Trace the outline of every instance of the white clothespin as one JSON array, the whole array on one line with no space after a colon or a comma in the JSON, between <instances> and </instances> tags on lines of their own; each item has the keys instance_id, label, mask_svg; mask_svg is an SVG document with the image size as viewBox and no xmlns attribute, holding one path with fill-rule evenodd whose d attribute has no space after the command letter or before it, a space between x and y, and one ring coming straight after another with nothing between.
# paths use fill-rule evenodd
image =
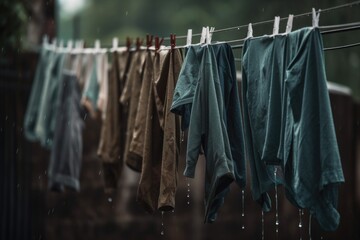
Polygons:
<instances>
[{"instance_id":1,"label":"white clothespin","mask_svg":"<svg viewBox=\"0 0 360 240\"><path fill-rule=\"evenodd\" d=\"M57 39L55 38L54 37L51 44L51 48L54 52L56 50L57 46Z\"/></svg>"},{"instance_id":2,"label":"white clothespin","mask_svg":"<svg viewBox=\"0 0 360 240\"><path fill-rule=\"evenodd\" d=\"M188 29L187 33L186 46L190 46L192 42L192 29Z\"/></svg>"},{"instance_id":3,"label":"white clothespin","mask_svg":"<svg viewBox=\"0 0 360 240\"><path fill-rule=\"evenodd\" d=\"M205 43L206 37L206 28L204 27L203 26L200 40L200 44L201 44Z\"/></svg>"},{"instance_id":4,"label":"white clothespin","mask_svg":"<svg viewBox=\"0 0 360 240\"><path fill-rule=\"evenodd\" d=\"M114 37L112 43L112 51L116 51L118 47L118 43L119 41L117 37Z\"/></svg>"},{"instance_id":5,"label":"white clothespin","mask_svg":"<svg viewBox=\"0 0 360 240\"><path fill-rule=\"evenodd\" d=\"M59 44L59 48L63 48L64 46L64 40L60 40Z\"/></svg>"},{"instance_id":6,"label":"white clothespin","mask_svg":"<svg viewBox=\"0 0 360 240\"><path fill-rule=\"evenodd\" d=\"M72 40L68 40L67 45L67 47L69 50L73 48L73 41Z\"/></svg>"},{"instance_id":7,"label":"white clothespin","mask_svg":"<svg viewBox=\"0 0 360 240\"><path fill-rule=\"evenodd\" d=\"M253 30L252 25L250 22L248 26L247 38L249 38L253 37Z\"/></svg>"},{"instance_id":8,"label":"white clothespin","mask_svg":"<svg viewBox=\"0 0 360 240\"><path fill-rule=\"evenodd\" d=\"M215 28L216 27L211 27L210 30L208 26L207 29L208 33L207 40L207 44L211 44L212 38Z\"/></svg>"},{"instance_id":9,"label":"white clothespin","mask_svg":"<svg viewBox=\"0 0 360 240\"><path fill-rule=\"evenodd\" d=\"M292 30L293 20L294 16L293 14L289 14L288 20L287 22L286 29L285 33L290 33Z\"/></svg>"},{"instance_id":10,"label":"white clothespin","mask_svg":"<svg viewBox=\"0 0 360 240\"><path fill-rule=\"evenodd\" d=\"M315 8L312 8L312 26L315 27L319 27L319 21L321 9L320 8L318 12L316 15L316 11Z\"/></svg>"},{"instance_id":11,"label":"white clothespin","mask_svg":"<svg viewBox=\"0 0 360 240\"><path fill-rule=\"evenodd\" d=\"M96 53L100 52L100 40L98 39L95 40L94 49L94 53Z\"/></svg>"},{"instance_id":12,"label":"white clothespin","mask_svg":"<svg viewBox=\"0 0 360 240\"><path fill-rule=\"evenodd\" d=\"M275 16L273 30L273 35L277 35L279 32L280 17L279 16Z\"/></svg>"}]
</instances>

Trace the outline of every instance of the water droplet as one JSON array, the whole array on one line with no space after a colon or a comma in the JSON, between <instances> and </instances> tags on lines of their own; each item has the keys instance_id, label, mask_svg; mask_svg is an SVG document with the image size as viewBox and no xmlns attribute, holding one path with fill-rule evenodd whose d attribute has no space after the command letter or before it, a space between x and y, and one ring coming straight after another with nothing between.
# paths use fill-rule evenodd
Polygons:
<instances>
[{"instance_id":1,"label":"water droplet","mask_svg":"<svg viewBox=\"0 0 360 240\"><path fill-rule=\"evenodd\" d=\"M87 116L87 114L84 115L84 120L86 120Z\"/></svg>"},{"instance_id":2,"label":"water droplet","mask_svg":"<svg viewBox=\"0 0 360 240\"><path fill-rule=\"evenodd\" d=\"M304 213L303 214L303 209L299 209L299 222L298 227L301 228L302 228L302 216Z\"/></svg>"},{"instance_id":3,"label":"water droplet","mask_svg":"<svg viewBox=\"0 0 360 240\"><path fill-rule=\"evenodd\" d=\"M274 170L274 175L275 191L275 211L276 209L275 217L276 219L275 218L276 233L278 233L279 227L279 222L278 205L278 197L277 180L277 167L275 167Z\"/></svg>"},{"instance_id":4,"label":"water droplet","mask_svg":"<svg viewBox=\"0 0 360 240\"><path fill-rule=\"evenodd\" d=\"M262 235L261 239L264 240L264 213L265 212L261 211L261 221Z\"/></svg>"},{"instance_id":5,"label":"water droplet","mask_svg":"<svg viewBox=\"0 0 360 240\"><path fill-rule=\"evenodd\" d=\"M162 211L161 214L161 234L163 237L165 228L164 225L164 211Z\"/></svg>"},{"instance_id":6,"label":"water droplet","mask_svg":"<svg viewBox=\"0 0 360 240\"><path fill-rule=\"evenodd\" d=\"M186 178L187 182L187 197L186 195L187 199L187 205L190 205L190 183L188 178Z\"/></svg>"},{"instance_id":7,"label":"water droplet","mask_svg":"<svg viewBox=\"0 0 360 240\"><path fill-rule=\"evenodd\" d=\"M242 214L241 212L242 220L242 229L245 229L245 224L244 226L245 218L244 220L245 214L244 210L245 206L245 191L243 188L241 192L242 194Z\"/></svg>"},{"instance_id":8,"label":"water droplet","mask_svg":"<svg viewBox=\"0 0 360 240\"><path fill-rule=\"evenodd\" d=\"M112 203L110 202L112 202L112 198L110 197L108 198L108 202Z\"/></svg>"},{"instance_id":9,"label":"water droplet","mask_svg":"<svg viewBox=\"0 0 360 240\"><path fill-rule=\"evenodd\" d=\"M182 132L181 130L181 142L184 142L184 135L185 135L183 130Z\"/></svg>"},{"instance_id":10,"label":"water droplet","mask_svg":"<svg viewBox=\"0 0 360 240\"><path fill-rule=\"evenodd\" d=\"M309 218L309 231L308 229L309 233L309 240L313 239L312 238L311 233L311 228L312 222L311 224L312 220L312 216L310 213Z\"/></svg>"}]
</instances>

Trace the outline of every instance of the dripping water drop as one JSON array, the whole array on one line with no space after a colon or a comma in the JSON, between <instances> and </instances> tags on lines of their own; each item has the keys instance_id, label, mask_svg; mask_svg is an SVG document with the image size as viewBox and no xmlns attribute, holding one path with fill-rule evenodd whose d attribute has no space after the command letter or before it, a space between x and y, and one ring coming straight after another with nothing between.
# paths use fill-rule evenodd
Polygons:
<instances>
[{"instance_id":1,"label":"dripping water drop","mask_svg":"<svg viewBox=\"0 0 360 240\"><path fill-rule=\"evenodd\" d=\"M261 237L262 235L261 239L264 240L264 213L265 212L261 211L261 227L262 231L261 232Z\"/></svg>"},{"instance_id":2,"label":"dripping water drop","mask_svg":"<svg viewBox=\"0 0 360 240\"><path fill-rule=\"evenodd\" d=\"M242 220L242 229L245 229L245 223L244 225L245 220L244 216L245 217L244 207L245 209L245 191L246 190L242 189L242 214L241 212Z\"/></svg>"},{"instance_id":3,"label":"dripping water drop","mask_svg":"<svg viewBox=\"0 0 360 240\"><path fill-rule=\"evenodd\" d=\"M161 233L160 233L163 237L164 235L164 211L162 211L161 214L162 214L161 219Z\"/></svg>"}]
</instances>

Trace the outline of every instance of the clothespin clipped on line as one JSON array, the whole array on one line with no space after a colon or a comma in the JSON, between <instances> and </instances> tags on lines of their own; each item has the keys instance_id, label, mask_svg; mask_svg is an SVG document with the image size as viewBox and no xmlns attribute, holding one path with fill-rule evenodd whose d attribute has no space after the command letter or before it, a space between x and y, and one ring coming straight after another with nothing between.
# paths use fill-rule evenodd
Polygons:
<instances>
[{"instance_id":1,"label":"clothespin clipped on line","mask_svg":"<svg viewBox=\"0 0 360 240\"><path fill-rule=\"evenodd\" d=\"M115 51L116 51L118 47L118 43L119 41L117 37L114 37L112 41L112 50Z\"/></svg>"},{"instance_id":2,"label":"clothespin clipped on line","mask_svg":"<svg viewBox=\"0 0 360 240\"><path fill-rule=\"evenodd\" d=\"M60 40L59 44L59 48L63 48L64 46L64 40Z\"/></svg>"},{"instance_id":3,"label":"clothespin clipped on line","mask_svg":"<svg viewBox=\"0 0 360 240\"><path fill-rule=\"evenodd\" d=\"M186 46L190 46L192 42L192 29L188 29L187 34Z\"/></svg>"},{"instance_id":4,"label":"clothespin clipped on line","mask_svg":"<svg viewBox=\"0 0 360 240\"><path fill-rule=\"evenodd\" d=\"M286 34L291 32L292 30L293 20L294 16L293 14L289 14L288 20L287 22L285 34L286 32Z\"/></svg>"},{"instance_id":5,"label":"clothespin clipped on line","mask_svg":"<svg viewBox=\"0 0 360 240\"><path fill-rule=\"evenodd\" d=\"M272 34L273 36L278 34L279 32L280 17L279 16L275 16L273 30L273 34Z\"/></svg>"},{"instance_id":6,"label":"clothespin clipped on line","mask_svg":"<svg viewBox=\"0 0 360 240\"><path fill-rule=\"evenodd\" d=\"M164 38L161 38L161 41L157 35L155 38L155 51L158 51L160 48L164 40Z\"/></svg>"},{"instance_id":7,"label":"clothespin clipped on line","mask_svg":"<svg viewBox=\"0 0 360 240\"><path fill-rule=\"evenodd\" d=\"M248 27L247 38L249 38L253 37L253 32L252 23L249 23Z\"/></svg>"},{"instance_id":8,"label":"clothespin clipped on line","mask_svg":"<svg viewBox=\"0 0 360 240\"><path fill-rule=\"evenodd\" d=\"M207 44L211 44L212 36L215 29L215 27L211 27L210 30L208 26L207 29L207 33L206 42Z\"/></svg>"},{"instance_id":9,"label":"clothespin clipped on line","mask_svg":"<svg viewBox=\"0 0 360 240\"><path fill-rule=\"evenodd\" d=\"M319 9L317 15L316 12L315 8L312 8L312 26L315 27L319 27L319 21L321 9Z\"/></svg>"},{"instance_id":10,"label":"clothespin clipped on line","mask_svg":"<svg viewBox=\"0 0 360 240\"><path fill-rule=\"evenodd\" d=\"M147 34L146 37L146 44L148 51L149 49L152 45L153 43L152 44L153 40L153 35L151 35Z\"/></svg>"},{"instance_id":11,"label":"clothespin clipped on line","mask_svg":"<svg viewBox=\"0 0 360 240\"><path fill-rule=\"evenodd\" d=\"M126 38L126 43L127 51L131 51L130 50L132 43L132 39L129 37Z\"/></svg>"},{"instance_id":12,"label":"clothespin clipped on line","mask_svg":"<svg viewBox=\"0 0 360 240\"><path fill-rule=\"evenodd\" d=\"M140 39L138 36L136 39L136 50L140 50L141 47L143 42L143 39Z\"/></svg>"},{"instance_id":13,"label":"clothespin clipped on line","mask_svg":"<svg viewBox=\"0 0 360 240\"><path fill-rule=\"evenodd\" d=\"M98 39L95 40L94 48L98 50L99 48L100 50L100 40Z\"/></svg>"},{"instance_id":14,"label":"clothespin clipped on line","mask_svg":"<svg viewBox=\"0 0 360 240\"><path fill-rule=\"evenodd\" d=\"M69 50L73 48L73 41L72 40L68 40L67 45L67 47Z\"/></svg>"},{"instance_id":15,"label":"clothespin clipped on line","mask_svg":"<svg viewBox=\"0 0 360 240\"><path fill-rule=\"evenodd\" d=\"M176 45L176 35L174 34L170 34L170 40L171 50L175 49Z\"/></svg>"},{"instance_id":16,"label":"clothespin clipped on line","mask_svg":"<svg viewBox=\"0 0 360 240\"><path fill-rule=\"evenodd\" d=\"M200 40L200 44L201 44L205 43L206 37L206 28L204 27L202 27L201 37Z\"/></svg>"}]
</instances>

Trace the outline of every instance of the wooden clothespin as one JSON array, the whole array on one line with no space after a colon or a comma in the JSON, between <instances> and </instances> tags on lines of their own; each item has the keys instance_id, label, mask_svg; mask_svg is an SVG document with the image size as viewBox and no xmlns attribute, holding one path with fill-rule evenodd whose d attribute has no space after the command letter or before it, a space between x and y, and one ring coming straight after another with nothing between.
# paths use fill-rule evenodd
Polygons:
<instances>
[{"instance_id":1,"label":"wooden clothespin","mask_svg":"<svg viewBox=\"0 0 360 240\"><path fill-rule=\"evenodd\" d=\"M170 41L171 49L173 50L175 48L176 44L176 35L174 34L170 34Z\"/></svg>"},{"instance_id":2,"label":"wooden clothespin","mask_svg":"<svg viewBox=\"0 0 360 240\"><path fill-rule=\"evenodd\" d=\"M126 43L127 51L129 51L131 47L132 43L132 39L129 37L126 38Z\"/></svg>"},{"instance_id":3,"label":"wooden clothespin","mask_svg":"<svg viewBox=\"0 0 360 240\"><path fill-rule=\"evenodd\" d=\"M148 50L152 45L153 43L153 35L151 35L147 34L146 37L146 44Z\"/></svg>"},{"instance_id":4,"label":"wooden clothespin","mask_svg":"<svg viewBox=\"0 0 360 240\"><path fill-rule=\"evenodd\" d=\"M140 50L141 46L143 42L143 39L140 39L138 36L136 39L136 50Z\"/></svg>"},{"instance_id":5,"label":"wooden clothespin","mask_svg":"<svg viewBox=\"0 0 360 240\"><path fill-rule=\"evenodd\" d=\"M158 51L160 48L164 40L165 39L161 38L161 41L157 35L155 38L155 51Z\"/></svg>"}]
</instances>

